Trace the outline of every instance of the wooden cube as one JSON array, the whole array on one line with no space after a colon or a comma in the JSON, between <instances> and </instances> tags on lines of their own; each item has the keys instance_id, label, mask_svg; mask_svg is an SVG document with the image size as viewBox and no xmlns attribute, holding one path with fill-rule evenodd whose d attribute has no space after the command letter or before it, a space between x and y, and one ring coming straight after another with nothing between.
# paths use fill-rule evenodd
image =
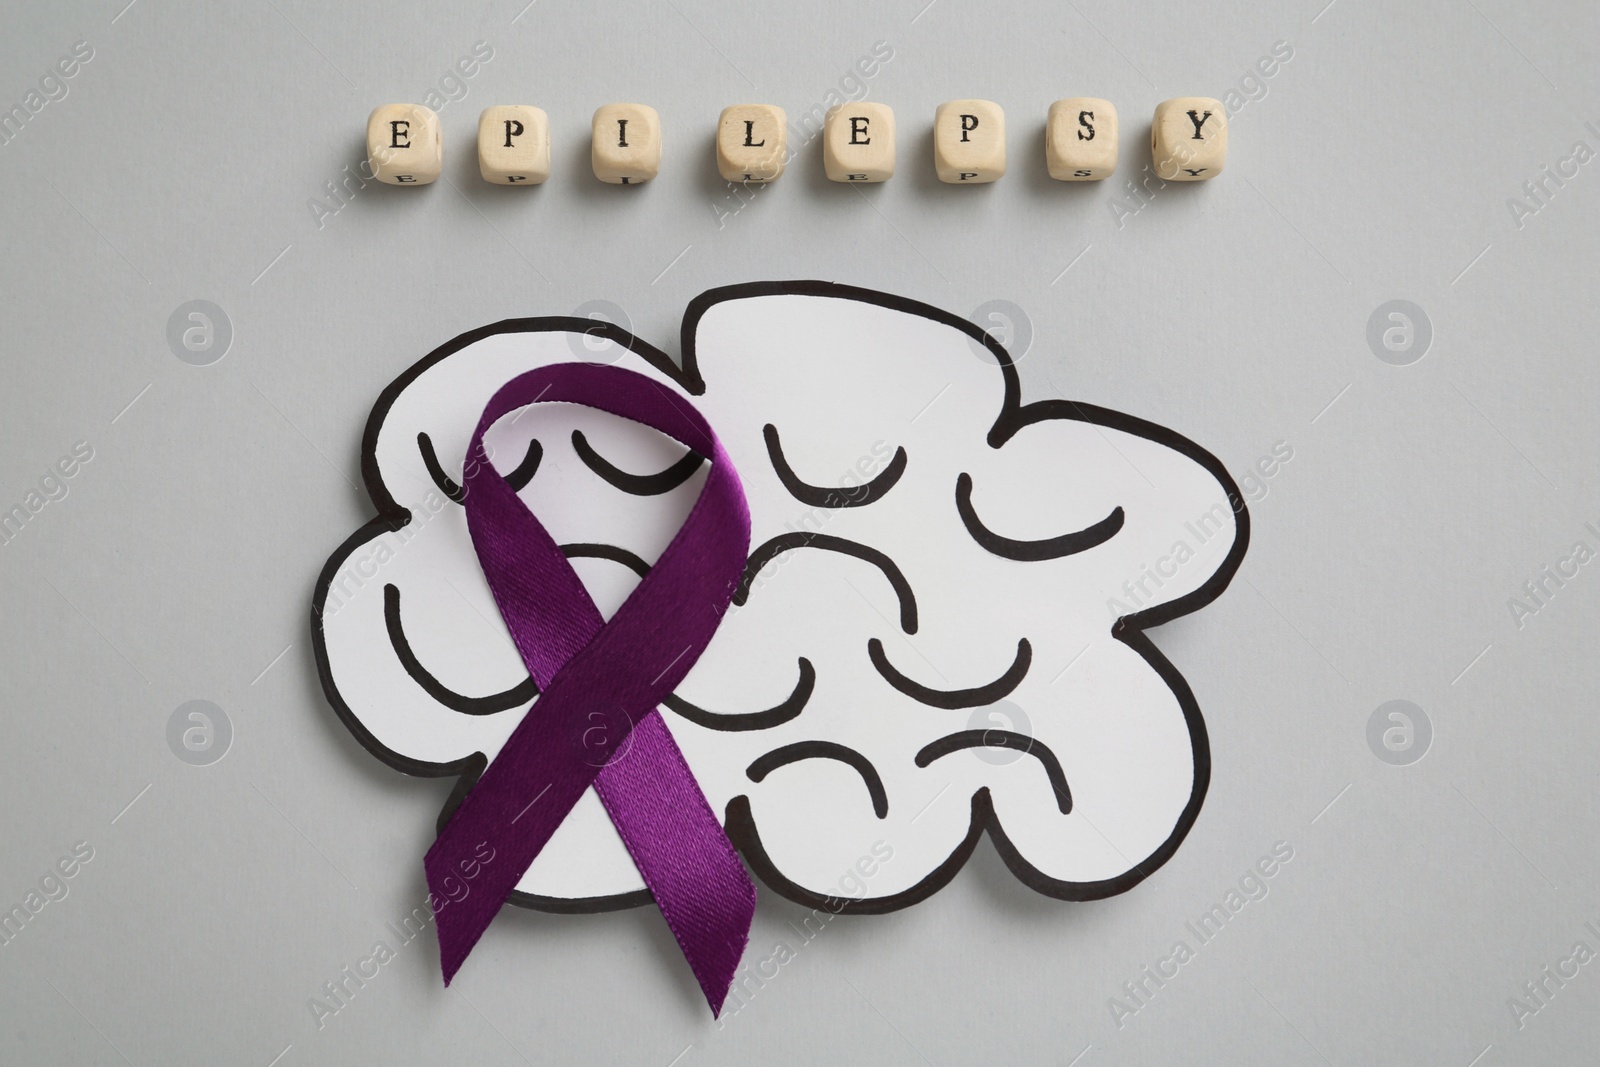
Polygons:
<instances>
[{"instance_id":1,"label":"wooden cube","mask_svg":"<svg viewBox=\"0 0 1600 1067\"><path fill-rule=\"evenodd\" d=\"M390 104L376 107L369 117L367 128L367 146L369 165L374 177L381 182L394 185L429 184L438 178L442 169L442 142L439 118L434 111L419 104Z\"/></svg>"},{"instance_id":2,"label":"wooden cube","mask_svg":"<svg viewBox=\"0 0 1600 1067\"><path fill-rule=\"evenodd\" d=\"M597 179L612 184L639 184L655 178L659 173L661 158L661 124L657 111L647 105L628 103L603 105L594 113L592 131L592 166Z\"/></svg>"},{"instance_id":3,"label":"wooden cube","mask_svg":"<svg viewBox=\"0 0 1600 1067\"><path fill-rule=\"evenodd\" d=\"M507 185L542 184L551 174L549 128L547 114L540 108L524 105L501 105L485 108L480 115L477 142L478 160L482 177L487 182Z\"/></svg>"},{"instance_id":4,"label":"wooden cube","mask_svg":"<svg viewBox=\"0 0 1600 1067\"><path fill-rule=\"evenodd\" d=\"M934 153L936 174L941 181L954 184L981 184L998 180L1006 172L1006 150L1004 112L996 103L982 100L954 100L940 105L936 112L934 128Z\"/></svg>"},{"instance_id":5,"label":"wooden cube","mask_svg":"<svg viewBox=\"0 0 1600 1067\"><path fill-rule=\"evenodd\" d=\"M881 103L856 102L834 106L826 113L823 135L824 170L828 179L837 182L881 183L888 180L894 175L896 159L896 136L894 115L891 108Z\"/></svg>"},{"instance_id":6,"label":"wooden cube","mask_svg":"<svg viewBox=\"0 0 1600 1067\"><path fill-rule=\"evenodd\" d=\"M1111 176L1116 169L1118 157L1118 122L1116 110L1109 101L1098 98L1066 98L1054 102L1049 108L1046 127L1046 156L1048 172L1052 178L1064 181L1097 181Z\"/></svg>"},{"instance_id":7,"label":"wooden cube","mask_svg":"<svg viewBox=\"0 0 1600 1067\"><path fill-rule=\"evenodd\" d=\"M787 118L782 108L770 105L748 104L725 107L719 118L716 142L716 153L719 172L724 179L731 182L761 183L776 180L783 172L787 159Z\"/></svg>"},{"instance_id":8,"label":"wooden cube","mask_svg":"<svg viewBox=\"0 0 1600 1067\"><path fill-rule=\"evenodd\" d=\"M1151 146L1156 175L1166 181L1194 181L1210 179L1221 173L1225 164L1227 144L1227 122L1225 108L1218 99L1194 97L1166 100L1156 107L1152 123Z\"/></svg>"}]
</instances>

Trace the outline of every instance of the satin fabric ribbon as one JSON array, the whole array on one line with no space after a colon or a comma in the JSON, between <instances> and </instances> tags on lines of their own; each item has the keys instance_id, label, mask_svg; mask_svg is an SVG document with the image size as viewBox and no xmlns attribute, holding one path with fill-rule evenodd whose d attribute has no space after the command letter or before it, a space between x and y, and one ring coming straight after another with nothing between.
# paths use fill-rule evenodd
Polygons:
<instances>
[{"instance_id":1,"label":"satin fabric ribbon","mask_svg":"<svg viewBox=\"0 0 1600 1067\"><path fill-rule=\"evenodd\" d=\"M541 693L430 848L424 863L429 889L441 899L443 884L486 840L495 850L464 899L436 912L444 982L449 983L520 878L592 783L717 1015L748 940L755 903L755 888L663 721L657 706L680 683L708 644L727 608L748 556L750 516L735 468L704 417L680 396L642 374L606 365L571 362L525 372L499 389L483 413L465 455L464 506L474 548L509 633ZM712 461L701 494L670 544L610 620L605 620L551 535L489 462L482 445L485 432L506 414L540 401L571 403L597 408L656 429Z\"/></svg>"}]
</instances>

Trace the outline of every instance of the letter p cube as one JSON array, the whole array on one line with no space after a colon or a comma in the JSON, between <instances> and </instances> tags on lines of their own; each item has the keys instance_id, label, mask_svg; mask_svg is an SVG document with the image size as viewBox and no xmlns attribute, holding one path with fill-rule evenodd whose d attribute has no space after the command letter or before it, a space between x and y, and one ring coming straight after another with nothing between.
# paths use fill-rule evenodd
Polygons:
<instances>
[{"instance_id":1,"label":"letter p cube","mask_svg":"<svg viewBox=\"0 0 1600 1067\"><path fill-rule=\"evenodd\" d=\"M507 185L542 184L551 174L549 126L547 115L541 108L523 105L500 105L484 108L479 120L477 150L481 176L487 182Z\"/></svg>"},{"instance_id":2,"label":"letter p cube","mask_svg":"<svg viewBox=\"0 0 1600 1067\"><path fill-rule=\"evenodd\" d=\"M1006 149L1004 113L998 104L982 100L956 100L939 105L934 122L934 152L936 173L940 181L952 184L978 184L996 181L1006 173Z\"/></svg>"}]
</instances>

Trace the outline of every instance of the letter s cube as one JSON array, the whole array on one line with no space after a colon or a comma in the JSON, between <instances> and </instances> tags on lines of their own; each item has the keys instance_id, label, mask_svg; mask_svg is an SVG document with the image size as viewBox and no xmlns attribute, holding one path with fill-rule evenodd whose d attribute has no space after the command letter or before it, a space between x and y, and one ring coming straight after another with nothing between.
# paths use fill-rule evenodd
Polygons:
<instances>
[{"instance_id":1,"label":"letter s cube","mask_svg":"<svg viewBox=\"0 0 1600 1067\"><path fill-rule=\"evenodd\" d=\"M1050 178L1063 181L1099 181L1112 175L1117 167L1119 141L1117 113L1110 101L1098 98L1067 98L1053 102L1049 109L1046 126L1046 158Z\"/></svg>"}]
</instances>

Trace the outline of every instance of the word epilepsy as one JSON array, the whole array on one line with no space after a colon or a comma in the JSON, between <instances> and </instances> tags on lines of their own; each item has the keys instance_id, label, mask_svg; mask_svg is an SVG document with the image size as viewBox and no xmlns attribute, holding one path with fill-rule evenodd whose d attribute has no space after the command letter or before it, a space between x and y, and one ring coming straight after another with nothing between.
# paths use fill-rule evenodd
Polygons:
<instances>
[{"instance_id":1,"label":"word epilepsy","mask_svg":"<svg viewBox=\"0 0 1600 1067\"><path fill-rule=\"evenodd\" d=\"M1204 181L1220 174L1226 161L1228 109L1222 101L1206 97L1180 97L1157 105L1151 127L1151 148L1156 174L1167 181ZM1008 168L1004 109L992 101L964 98L939 105L933 121L933 164L939 180L951 184L979 185L1000 180ZM1054 101L1046 112L1045 155L1049 176L1067 182L1103 180L1115 171L1120 147L1117 109L1105 98L1074 97ZM443 139L439 114L422 104L386 104L374 109L367 122L368 173L381 182L394 185L426 185L438 180L443 168ZM832 106L823 120L823 168L829 181L876 184L891 179L896 170L896 121L892 109L881 103L854 101ZM496 105L481 111L476 142L480 173L486 182L504 185L540 185L551 177L550 122L545 110L529 105ZM762 185L776 180L796 153L789 146L789 123L782 107L765 104L740 104L724 108L718 120L714 152L719 173L727 181ZM596 179L614 185L638 185L658 177L662 162L662 120L654 108L635 102L602 105L592 117L591 162Z\"/></svg>"}]
</instances>

